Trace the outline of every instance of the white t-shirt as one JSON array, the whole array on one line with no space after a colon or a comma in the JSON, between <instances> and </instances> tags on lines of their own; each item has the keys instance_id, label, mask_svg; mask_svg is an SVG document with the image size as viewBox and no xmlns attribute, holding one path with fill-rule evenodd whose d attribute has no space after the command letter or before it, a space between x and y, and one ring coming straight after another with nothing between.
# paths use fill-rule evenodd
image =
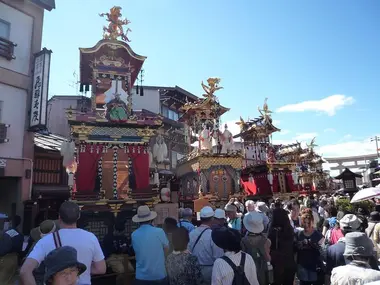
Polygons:
<instances>
[{"instance_id":1,"label":"white t-shirt","mask_svg":"<svg viewBox=\"0 0 380 285\"><path fill-rule=\"evenodd\" d=\"M84 273L80 275L79 279L78 284L83 285L91 285L91 277L90 273L91 267L92 262L98 262L104 259L104 255L100 246L99 242L97 238L94 234L84 230L76 228L77 229L59 229L59 235L61 240L62 246L70 246L76 249L78 254L78 261L86 265L87 269ZM37 261L41 263L45 258L52 250L56 249L53 237L53 234L49 234L38 241L31 252L28 257Z\"/></svg>"}]
</instances>

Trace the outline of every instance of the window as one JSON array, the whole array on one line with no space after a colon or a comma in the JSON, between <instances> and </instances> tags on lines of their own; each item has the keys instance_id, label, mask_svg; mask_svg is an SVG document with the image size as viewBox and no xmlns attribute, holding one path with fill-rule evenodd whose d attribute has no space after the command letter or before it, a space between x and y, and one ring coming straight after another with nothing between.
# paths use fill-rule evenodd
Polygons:
<instances>
[{"instance_id":1,"label":"window","mask_svg":"<svg viewBox=\"0 0 380 285\"><path fill-rule=\"evenodd\" d=\"M0 37L5 39L9 40L10 34L10 23L9 23L5 21L0 19Z\"/></svg>"},{"instance_id":2,"label":"window","mask_svg":"<svg viewBox=\"0 0 380 285\"><path fill-rule=\"evenodd\" d=\"M169 110L169 119L176 121L178 120L178 113L172 110Z\"/></svg>"},{"instance_id":3,"label":"window","mask_svg":"<svg viewBox=\"0 0 380 285\"><path fill-rule=\"evenodd\" d=\"M168 117L169 109L167 107L163 106L161 108L161 112L164 117Z\"/></svg>"},{"instance_id":4,"label":"window","mask_svg":"<svg viewBox=\"0 0 380 285\"><path fill-rule=\"evenodd\" d=\"M176 111L172 110L165 106L162 106L161 111L162 115L165 117L175 121L178 121L179 117L178 111L177 113Z\"/></svg>"}]
</instances>

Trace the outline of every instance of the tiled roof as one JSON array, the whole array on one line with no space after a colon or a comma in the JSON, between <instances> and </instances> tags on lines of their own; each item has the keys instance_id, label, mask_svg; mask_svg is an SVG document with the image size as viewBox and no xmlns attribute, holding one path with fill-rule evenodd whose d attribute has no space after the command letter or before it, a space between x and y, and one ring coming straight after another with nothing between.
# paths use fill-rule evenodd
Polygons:
<instances>
[{"instance_id":1,"label":"tiled roof","mask_svg":"<svg viewBox=\"0 0 380 285\"><path fill-rule=\"evenodd\" d=\"M67 140L63 137L51 134L49 134L35 133L34 138L34 145L41 148L48 150L55 151L60 151L61 143Z\"/></svg>"}]
</instances>

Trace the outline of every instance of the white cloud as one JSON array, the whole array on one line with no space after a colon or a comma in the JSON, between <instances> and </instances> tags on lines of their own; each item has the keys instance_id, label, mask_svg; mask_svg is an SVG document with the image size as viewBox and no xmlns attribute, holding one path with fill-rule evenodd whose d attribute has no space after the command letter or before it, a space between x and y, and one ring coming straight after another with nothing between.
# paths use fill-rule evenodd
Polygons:
<instances>
[{"instance_id":1,"label":"white cloud","mask_svg":"<svg viewBox=\"0 0 380 285\"><path fill-rule=\"evenodd\" d=\"M297 133L297 135L292 139L295 141L307 141L311 140L316 137L317 137L318 134L314 132L310 132L312 133Z\"/></svg>"},{"instance_id":2,"label":"white cloud","mask_svg":"<svg viewBox=\"0 0 380 285\"><path fill-rule=\"evenodd\" d=\"M343 136L342 141L346 141L352 138L352 135L351 134L347 134Z\"/></svg>"},{"instance_id":3,"label":"white cloud","mask_svg":"<svg viewBox=\"0 0 380 285\"><path fill-rule=\"evenodd\" d=\"M234 135L236 135L240 133L240 126L235 123L239 121L239 119L237 119L235 120L227 121L222 123L221 126L221 131L225 130L224 129L224 125L227 124L228 130Z\"/></svg>"},{"instance_id":4,"label":"white cloud","mask_svg":"<svg viewBox=\"0 0 380 285\"><path fill-rule=\"evenodd\" d=\"M321 113L325 113L329 116L332 116L336 114L336 111L342 108L347 105L350 105L354 103L353 97L348 97L344 95L333 95L328 97L327 97L320 100L308 101L301 102L299 103L286 105L281 107L277 109L277 112L303 112L312 111Z\"/></svg>"},{"instance_id":5,"label":"white cloud","mask_svg":"<svg viewBox=\"0 0 380 285\"><path fill-rule=\"evenodd\" d=\"M333 128L328 128L324 129L325 134L326 133L330 133L335 132L337 131Z\"/></svg>"},{"instance_id":6,"label":"white cloud","mask_svg":"<svg viewBox=\"0 0 380 285\"><path fill-rule=\"evenodd\" d=\"M333 144L326 145L322 145L316 148L316 151L325 157L338 157L357 156L369 154L376 154L376 147L375 142L371 142L369 137L367 139L360 141L361 140L354 141L350 141Z\"/></svg>"}]
</instances>

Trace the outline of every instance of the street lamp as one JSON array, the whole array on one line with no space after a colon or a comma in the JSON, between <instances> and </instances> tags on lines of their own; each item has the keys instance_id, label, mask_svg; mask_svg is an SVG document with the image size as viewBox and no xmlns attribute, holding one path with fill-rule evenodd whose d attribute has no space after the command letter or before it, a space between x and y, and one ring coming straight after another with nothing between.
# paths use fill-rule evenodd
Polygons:
<instances>
[{"instance_id":1,"label":"street lamp","mask_svg":"<svg viewBox=\"0 0 380 285\"><path fill-rule=\"evenodd\" d=\"M376 151L378 159L380 157L379 152L378 141L380 141L380 138L377 136L373 137L375 138L371 138L371 142L375 141L376 145Z\"/></svg>"}]
</instances>

